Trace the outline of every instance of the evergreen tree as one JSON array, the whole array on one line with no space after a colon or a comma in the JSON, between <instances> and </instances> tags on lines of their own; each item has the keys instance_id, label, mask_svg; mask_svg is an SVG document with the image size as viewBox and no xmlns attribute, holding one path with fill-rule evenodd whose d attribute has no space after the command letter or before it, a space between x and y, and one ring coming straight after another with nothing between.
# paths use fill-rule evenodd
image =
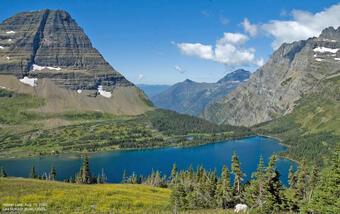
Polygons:
<instances>
[{"instance_id":1,"label":"evergreen tree","mask_svg":"<svg viewBox=\"0 0 340 214\"><path fill-rule=\"evenodd\" d=\"M31 171L29 177L30 178L37 178L37 176L35 170L35 166L32 166Z\"/></svg>"},{"instance_id":2,"label":"evergreen tree","mask_svg":"<svg viewBox=\"0 0 340 214\"><path fill-rule=\"evenodd\" d=\"M140 175L138 181L139 184L142 184L144 181L143 175Z\"/></svg>"},{"instance_id":3,"label":"evergreen tree","mask_svg":"<svg viewBox=\"0 0 340 214\"><path fill-rule=\"evenodd\" d=\"M252 174L252 178L256 178L249 183L251 184L247 186L245 196L248 205L252 206L250 207L255 207L262 211L262 207L265 202L266 188L267 188L265 178L265 173L264 162L262 157L261 155L257 170L258 171Z\"/></svg>"},{"instance_id":4,"label":"evergreen tree","mask_svg":"<svg viewBox=\"0 0 340 214\"><path fill-rule=\"evenodd\" d=\"M277 213L283 210L287 209L287 204L286 199L284 193L284 189L280 181L280 174L275 166L276 160L276 156L274 155L270 157L270 161L267 168L266 167L266 172L265 176L267 180L266 181L265 185L266 189L266 200L264 204L263 202L263 208L265 213L271 212L275 212Z\"/></svg>"},{"instance_id":5,"label":"evergreen tree","mask_svg":"<svg viewBox=\"0 0 340 214\"><path fill-rule=\"evenodd\" d=\"M317 184L318 180L318 174L319 172L317 167L315 166L313 166L310 173L309 188L310 188L308 197L308 201L309 203L311 199L315 188Z\"/></svg>"},{"instance_id":6,"label":"evergreen tree","mask_svg":"<svg viewBox=\"0 0 340 214\"><path fill-rule=\"evenodd\" d=\"M51 167L50 179L52 180L56 180L56 171L54 166Z\"/></svg>"},{"instance_id":7,"label":"evergreen tree","mask_svg":"<svg viewBox=\"0 0 340 214\"><path fill-rule=\"evenodd\" d=\"M243 179L242 177L246 175L243 172L242 174L242 169L241 169L239 160L236 154L236 152L235 151L232 157L232 167L231 165L232 172L231 172L234 176L234 181L233 190L238 199L240 199L241 193L241 187Z\"/></svg>"},{"instance_id":8,"label":"evergreen tree","mask_svg":"<svg viewBox=\"0 0 340 214\"><path fill-rule=\"evenodd\" d=\"M323 171L319 182L315 189L310 202L306 207L306 212L315 213L340 213L340 154L340 144L333 155L330 166L325 168Z\"/></svg>"},{"instance_id":9,"label":"evergreen tree","mask_svg":"<svg viewBox=\"0 0 340 214\"><path fill-rule=\"evenodd\" d=\"M194 172L193 167L194 166L190 165L189 170L189 178L191 181L194 177Z\"/></svg>"},{"instance_id":10,"label":"evergreen tree","mask_svg":"<svg viewBox=\"0 0 340 214\"><path fill-rule=\"evenodd\" d=\"M91 175L89 167L89 163L87 154L85 152L84 156L82 169L82 173L81 175L82 179L82 183L87 184L91 184Z\"/></svg>"},{"instance_id":11,"label":"evergreen tree","mask_svg":"<svg viewBox=\"0 0 340 214\"><path fill-rule=\"evenodd\" d=\"M125 184L127 181L127 177L126 170L124 170L122 179L121 183Z\"/></svg>"},{"instance_id":12,"label":"evergreen tree","mask_svg":"<svg viewBox=\"0 0 340 214\"><path fill-rule=\"evenodd\" d=\"M7 177L7 172L6 174L5 169L3 166L1 169L1 177Z\"/></svg>"},{"instance_id":13,"label":"evergreen tree","mask_svg":"<svg viewBox=\"0 0 340 214\"><path fill-rule=\"evenodd\" d=\"M289 170L288 179L288 183L290 187L294 186L296 184L296 180L295 175L293 170L293 166L290 166Z\"/></svg>"},{"instance_id":14,"label":"evergreen tree","mask_svg":"<svg viewBox=\"0 0 340 214\"><path fill-rule=\"evenodd\" d=\"M233 208L234 204L233 202L233 198L230 180L230 177L228 168L225 166L223 166L221 174L221 177L218 182L217 187L217 200L218 206L224 209L231 208Z\"/></svg>"},{"instance_id":15,"label":"evergreen tree","mask_svg":"<svg viewBox=\"0 0 340 214\"><path fill-rule=\"evenodd\" d=\"M176 162L175 164L174 162L173 167L171 173L171 178L174 179L176 177L178 169L177 168Z\"/></svg>"},{"instance_id":16,"label":"evergreen tree","mask_svg":"<svg viewBox=\"0 0 340 214\"><path fill-rule=\"evenodd\" d=\"M97 184L101 184L101 179L100 174L98 174L97 179Z\"/></svg>"},{"instance_id":17,"label":"evergreen tree","mask_svg":"<svg viewBox=\"0 0 340 214\"><path fill-rule=\"evenodd\" d=\"M298 167L296 178L297 177L296 185L295 186L297 190L296 193L295 198L299 200L300 202L300 203L306 200L307 196L307 180L308 172L305 159L304 161L303 159Z\"/></svg>"}]
</instances>

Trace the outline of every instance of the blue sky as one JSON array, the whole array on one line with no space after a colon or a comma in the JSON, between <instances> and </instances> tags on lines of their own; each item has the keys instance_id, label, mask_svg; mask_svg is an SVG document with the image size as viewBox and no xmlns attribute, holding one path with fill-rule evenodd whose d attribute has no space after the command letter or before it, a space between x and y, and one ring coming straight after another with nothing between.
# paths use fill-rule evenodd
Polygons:
<instances>
[{"instance_id":1,"label":"blue sky","mask_svg":"<svg viewBox=\"0 0 340 214\"><path fill-rule=\"evenodd\" d=\"M340 26L340 7L339 2L326 0L319 1L293 0L280 1L276 0L240 1L226 0L115 0L107 1L99 0L95 1L77 0L30 0L0 0L0 17L1 21L19 12L25 11L38 10L45 8L66 10L84 30L91 40L94 46L114 68L129 80L135 83L158 84L171 84L188 79L201 82L215 82L226 74L238 68L243 68L254 71L269 58L270 54L283 42L289 42L318 35L324 27L331 26Z\"/></svg>"}]
</instances>

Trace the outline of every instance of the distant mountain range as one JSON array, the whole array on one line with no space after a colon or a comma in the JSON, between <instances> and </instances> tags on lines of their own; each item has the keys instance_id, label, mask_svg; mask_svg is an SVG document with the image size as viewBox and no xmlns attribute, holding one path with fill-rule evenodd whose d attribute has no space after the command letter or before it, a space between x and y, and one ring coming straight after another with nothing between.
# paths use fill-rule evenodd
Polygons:
<instances>
[{"instance_id":1,"label":"distant mountain range","mask_svg":"<svg viewBox=\"0 0 340 214\"><path fill-rule=\"evenodd\" d=\"M171 85L160 85L144 84L137 84L137 88L138 87L143 90L146 95L150 98L156 95L161 93L171 87Z\"/></svg>"},{"instance_id":2,"label":"distant mountain range","mask_svg":"<svg viewBox=\"0 0 340 214\"><path fill-rule=\"evenodd\" d=\"M150 98L156 107L161 108L177 111L177 112L192 115L198 115L208 104L225 95L229 93L237 87L240 83L247 81L251 72L240 69L228 74L216 83L199 83L188 79L182 82L177 83L169 88L163 92Z\"/></svg>"}]
</instances>

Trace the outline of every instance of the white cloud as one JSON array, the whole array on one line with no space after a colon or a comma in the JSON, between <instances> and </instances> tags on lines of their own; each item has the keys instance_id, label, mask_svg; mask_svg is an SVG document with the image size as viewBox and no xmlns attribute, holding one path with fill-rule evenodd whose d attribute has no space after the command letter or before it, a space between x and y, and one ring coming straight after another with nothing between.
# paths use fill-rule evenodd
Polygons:
<instances>
[{"instance_id":1,"label":"white cloud","mask_svg":"<svg viewBox=\"0 0 340 214\"><path fill-rule=\"evenodd\" d=\"M174 69L178 71L183 74L184 73L186 72L182 67L178 65L174 65Z\"/></svg>"},{"instance_id":2,"label":"white cloud","mask_svg":"<svg viewBox=\"0 0 340 214\"><path fill-rule=\"evenodd\" d=\"M243 26L245 32L249 33L252 37L256 36L258 31L258 29L257 25L253 24L251 24L249 20L246 18L243 20L245 21L240 24Z\"/></svg>"},{"instance_id":3,"label":"white cloud","mask_svg":"<svg viewBox=\"0 0 340 214\"><path fill-rule=\"evenodd\" d=\"M204 45L200 43L179 43L177 44L173 42L172 44L176 44L177 47L181 50L182 54L190 56L195 56L203 59L210 60L214 61L218 63L224 64L228 67L246 66L254 63L254 55L255 49L252 48L246 49L242 47L248 39L247 35L236 33L224 33L224 35L221 39L217 40L214 49L212 45Z\"/></svg>"},{"instance_id":4,"label":"white cloud","mask_svg":"<svg viewBox=\"0 0 340 214\"><path fill-rule=\"evenodd\" d=\"M238 45L242 45L246 43L247 42L249 38L246 35L238 33L224 33L224 37L223 37L216 42L219 43L230 43Z\"/></svg>"},{"instance_id":5,"label":"white cloud","mask_svg":"<svg viewBox=\"0 0 340 214\"><path fill-rule=\"evenodd\" d=\"M261 58L260 59L255 61L255 64L260 67L264 65L265 63L264 64L264 60L265 59Z\"/></svg>"},{"instance_id":6,"label":"white cloud","mask_svg":"<svg viewBox=\"0 0 340 214\"><path fill-rule=\"evenodd\" d=\"M213 57L212 46L208 45L203 45L199 43L179 43L181 44L176 44L184 55L193 56L199 57L205 59L213 59Z\"/></svg>"},{"instance_id":7,"label":"white cloud","mask_svg":"<svg viewBox=\"0 0 340 214\"><path fill-rule=\"evenodd\" d=\"M144 75L143 74L139 74L138 77L138 79L139 81L143 79L144 77Z\"/></svg>"},{"instance_id":8,"label":"white cloud","mask_svg":"<svg viewBox=\"0 0 340 214\"><path fill-rule=\"evenodd\" d=\"M287 42L291 42L299 40L303 40L311 37L318 36L324 28L331 26L338 27L340 24L340 4L336 4L320 12L313 14L307 11L297 10L293 10L291 13L292 19L283 21L281 20L272 20L267 23L262 25L261 28L263 30L269 35L273 36L274 40L272 44L273 49L277 49L282 43Z\"/></svg>"}]
</instances>

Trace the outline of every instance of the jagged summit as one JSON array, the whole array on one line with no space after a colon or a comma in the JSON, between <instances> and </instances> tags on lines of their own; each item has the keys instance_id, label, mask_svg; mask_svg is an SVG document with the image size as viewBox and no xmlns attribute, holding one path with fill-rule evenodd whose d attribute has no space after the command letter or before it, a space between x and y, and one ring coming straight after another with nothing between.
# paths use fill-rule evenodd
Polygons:
<instances>
[{"instance_id":1,"label":"jagged summit","mask_svg":"<svg viewBox=\"0 0 340 214\"><path fill-rule=\"evenodd\" d=\"M331 26L332 27L325 28L320 35L319 38L329 39L338 40L340 39L340 28L339 26L336 30L335 28Z\"/></svg>"},{"instance_id":2,"label":"jagged summit","mask_svg":"<svg viewBox=\"0 0 340 214\"><path fill-rule=\"evenodd\" d=\"M241 82L246 80L249 79L251 73L250 72L243 69L239 69L234 71L230 73L229 73L217 82L219 83L233 81L239 81Z\"/></svg>"},{"instance_id":3,"label":"jagged summit","mask_svg":"<svg viewBox=\"0 0 340 214\"><path fill-rule=\"evenodd\" d=\"M23 12L13 16L0 23L0 85L6 88L18 90L21 92L30 92L31 90L27 88L23 88L22 84L28 85L40 90L35 90L34 94L44 97L47 100L56 99L56 96L74 101L74 94L82 99L74 103L62 101L64 104L59 107L70 110L84 108L87 110L106 111L113 113L143 113L148 107L138 108L149 102L144 94L123 76L112 67L93 46L88 37L83 30L67 12L62 10L54 10L44 9L39 11ZM88 98L104 98L109 99L101 103L97 103ZM61 95L53 94L51 90L57 91ZM61 103L54 100L56 106ZM17 77L17 81L13 80L13 76ZM57 107L53 108L53 111L57 111Z\"/></svg>"}]
</instances>

